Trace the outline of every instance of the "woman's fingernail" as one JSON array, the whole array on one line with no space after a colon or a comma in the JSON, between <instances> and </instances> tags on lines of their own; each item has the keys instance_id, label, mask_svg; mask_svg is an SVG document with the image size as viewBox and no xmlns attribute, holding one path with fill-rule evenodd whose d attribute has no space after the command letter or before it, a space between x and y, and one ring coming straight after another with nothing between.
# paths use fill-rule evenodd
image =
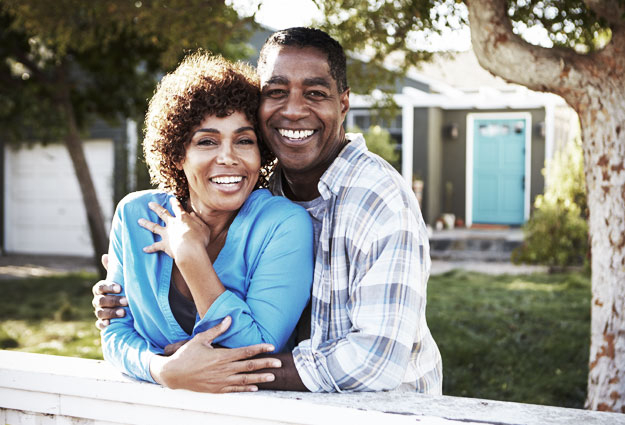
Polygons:
<instances>
[{"instance_id":1,"label":"woman's fingernail","mask_svg":"<svg viewBox=\"0 0 625 425\"><path fill-rule=\"evenodd\" d=\"M272 374L270 375L268 375L265 379L266 382L271 382L275 380L275 376Z\"/></svg>"},{"instance_id":2,"label":"woman's fingernail","mask_svg":"<svg viewBox=\"0 0 625 425\"><path fill-rule=\"evenodd\" d=\"M278 361L274 361L271 363L271 367L276 368L280 368L282 366L281 361L277 360Z\"/></svg>"},{"instance_id":3,"label":"woman's fingernail","mask_svg":"<svg viewBox=\"0 0 625 425\"><path fill-rule=\"evenodd\" d=\"M118 284L114 284L113 287L113 291L119 293L121 290L121 286Z\"/></svg>"},{"instance_id":4,"label":"woman's fingernail","mask_svg":"<svg viewBox=\"0 0 625 425\"><path fill-rule=\"evenodd\" d=\"M145 223L145 219L141 218L139 219L138 220L138 224L143 225Z\"/></svg>"},{"instance_id":5,"label":"woman's fingernail","mask_svg":"<svg viewBox=\"0 0 625 425\"><path fill-rule=\"evenodd\" d=\"M116 312L117 317L122 317L124 313L124 310L120 308L121 309L117 309Z\"/></svg>"},{"instance_id":6,"label":"woman's fingernail","mask_svg":"<svg viewBox=\"0 0 625 425\"><path fill-rule=\"evenodd\" d=\"M120 300L120 304L126 306L128 305L128 302L126 297L121 297Z\"/></svg>"}]
</instances>

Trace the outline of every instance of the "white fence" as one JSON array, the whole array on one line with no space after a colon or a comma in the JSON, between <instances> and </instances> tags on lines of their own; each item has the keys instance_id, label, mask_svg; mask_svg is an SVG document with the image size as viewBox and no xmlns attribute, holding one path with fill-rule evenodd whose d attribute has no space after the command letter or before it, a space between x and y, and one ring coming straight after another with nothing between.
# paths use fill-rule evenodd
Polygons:
<instances>
[{"instance_id":1,"label":"white fence","mask_svg":"<svg viewBox=\"0 0 625 425\"><path fill-rule=\"evenodd\" d=\"M475 424L625 424L625 415L514 403L443 396L439 397L407 393L384 392L379 393L320 394L263 391L256 393L214 395L167 389L154 385L130 380L102 361L34 354L0 350L0 424L32 424L41 425L64 424L241 424L342 424Z\"/></svg>"}]
</instances>

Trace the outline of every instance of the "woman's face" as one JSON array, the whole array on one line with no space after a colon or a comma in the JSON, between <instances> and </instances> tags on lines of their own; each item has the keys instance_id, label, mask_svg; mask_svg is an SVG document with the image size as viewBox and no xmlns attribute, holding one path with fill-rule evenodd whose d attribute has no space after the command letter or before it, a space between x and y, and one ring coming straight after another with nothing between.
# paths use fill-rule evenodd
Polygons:
<instances>
[{"instance_id":1,"label":"woman's face","mask_svg":"<svg viewBox=\"0 0 625 425\"><path fill-rule=\"evenodd\" d=\"M184 171L188 183L191 204L195 212L201 216L237 211L249 196L258 180L261 160L257 137L253 127L242 112L236 112L221 119L213 115L206 116L199 126L193 130L190 142L186 147L185 158L176 166Z\"/></svg>"}]
</instances>

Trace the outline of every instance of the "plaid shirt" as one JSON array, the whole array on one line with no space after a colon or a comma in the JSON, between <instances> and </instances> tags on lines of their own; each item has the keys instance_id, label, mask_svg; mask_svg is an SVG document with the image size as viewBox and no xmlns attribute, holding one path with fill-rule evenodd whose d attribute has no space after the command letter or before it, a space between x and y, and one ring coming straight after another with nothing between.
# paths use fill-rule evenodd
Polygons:
<instances>
[{"instance_id":1,"label":"plaid shirt","mask_svg":"<svg viewBox=\"0 0 625 425\"><path fill-rule=\"evenodd\" d=\"M293 351L296 368L305 386L312 392L369 391L398 389L433 394L442 394L442 362L438 348L426 324L426 289L430 266L429 247L426 228L415 197L401 177L390 165L368 151L362 135L351 133L349 143L323 175L318 185L321 195L326 202L326 208L315 210L322 222L320 239L317 249L312 295L311 338L301 342Z\"/></svg>"}]
</instances>

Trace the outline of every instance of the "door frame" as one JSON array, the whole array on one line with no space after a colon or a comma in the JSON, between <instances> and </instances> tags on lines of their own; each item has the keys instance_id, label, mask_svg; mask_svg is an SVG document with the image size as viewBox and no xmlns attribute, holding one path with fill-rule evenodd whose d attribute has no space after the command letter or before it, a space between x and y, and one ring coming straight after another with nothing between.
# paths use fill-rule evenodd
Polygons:
<instances>
[{"instance_id":1,"label":"door frame","mask_svg":"<svg viewBox=\"0 0 625 425\"><path fill-rule=\"evenodd\" d=\"M466 168L465 209L466 213L465 222L467 227L471 226L473 222L472 212L473 200L474 144L474 125L476 120L487 119L522 119L526 121L525 132L525 176L524 199L524 221L528 221L530 210L531 165L531 150L532 120L530 112L499 112L497 113L468 113L466 125L467 126L466 155Z\"/></svg>"}]
</instances>

